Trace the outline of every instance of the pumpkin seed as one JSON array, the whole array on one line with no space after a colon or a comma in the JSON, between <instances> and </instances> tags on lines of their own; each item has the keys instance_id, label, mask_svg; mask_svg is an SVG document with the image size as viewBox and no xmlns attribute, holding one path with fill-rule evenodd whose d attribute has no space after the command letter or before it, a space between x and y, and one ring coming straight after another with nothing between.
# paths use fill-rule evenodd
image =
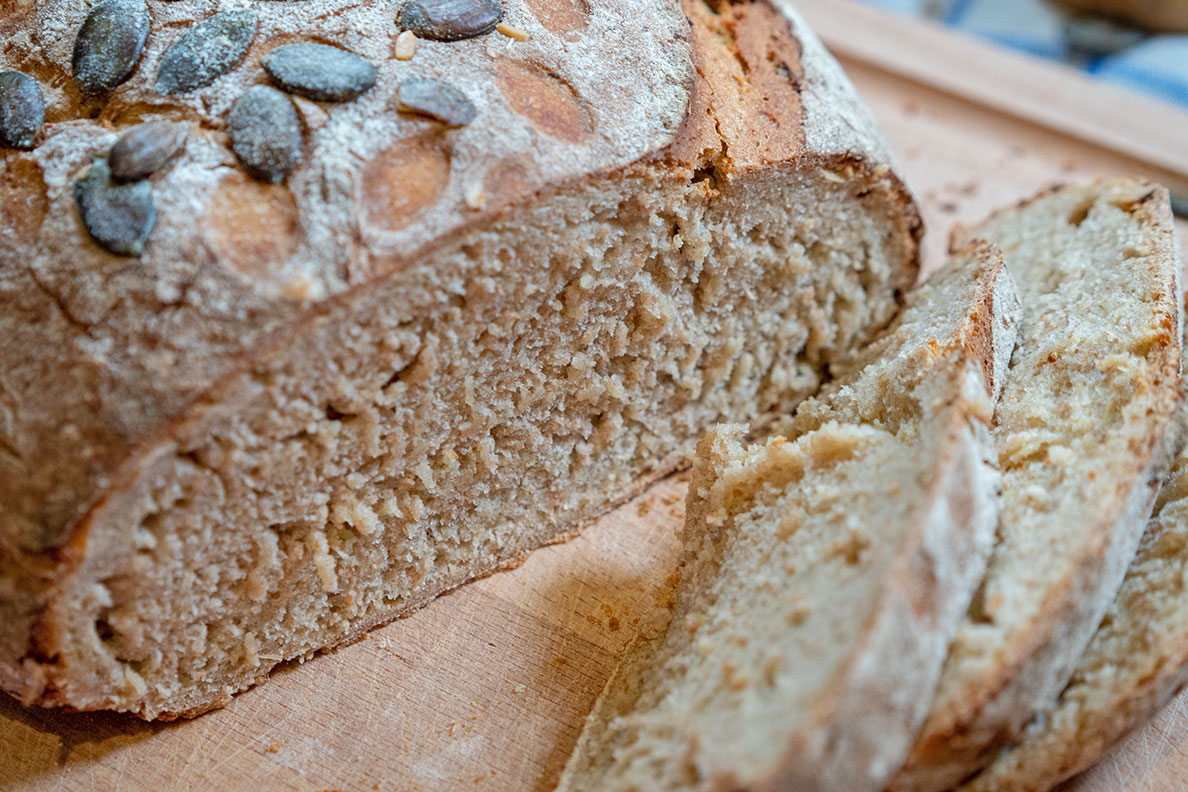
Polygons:
<instances>
[{"instance_id":1,"label":"pumpkin seed","mask_svg":"<svg viewBox=\"0 0 1188 792\"><path fill-rule=\"evenodd\" d=\"M163 167L179 153L188 136L188 128L183 124L164 122L148 122L134 127L122 136L112 149L107 160L113 177L122 181L134 181L146 178Z\"/></svg>"},{"instance_id":2,"label":"pumpkin seed","mask_svg":"<svg viewBox=\"0 0 1188 792\"><path fill-rule=\"evenodd\" d=\"M80 90L86 94L99 94L112 90L130 77L141 57L149 31L150 21L149 12L144 0L103 0L90 11L76 38L72 63L74 78Z\"/></svg>"},{"instance_id":3,"label":"pumpkin seed","mask_svg":"<svg viewBox=\"0 0 1188 792\"><path fill-rule=\"evenodd\" d=\"M285 90L303 97L319 101L347 101L355 98L375 85L377 76L376 67L366 60L343 49L323 44L301 43L281 46L271 51L265 56L262 65L276 84Z\"/></svg>"},{"instance_id":4,"label":"pumpkin seed","mask_svg":"<svg viewBox=\"0 0 1188 792\"><path fill-rule=\"evenodd\" d=\"M241 64L255 36L257 28L257 15L253 9L238 9L219 13L195 25L170 46L164 55L158 70L156 88L167 95L176 95L206 87Z\"/></svg>"},{"instance_id":5,"label":"pumpkin seed","mask_svg":"<svg viewBox=\"0 0 1188 792\"><path fill-rule=\"evenodd\" d=\"M411 0L401 8L395 23L401 28L413 31L420 38L448 42L472 38L491 32L503 19L503 10L500 0Z\"/></svg>"},{"instance_id":6,"label":"pumpkin seed","mask_svg":"<svg viewBox=\"0 0 1188 792\"><path fill-rule=\"evenodd\" d=\"M251 176L265 182L278 183L284 180L298 164L302 154L303 134L300 119L292 100L281 92L268 86L255 85L235 102L228 119L228 127L234 152L245 169Z\"/></svg>"},{"instance_id":7,"label":"pumpkin seed","mask_svg":"<svg viewBox=\"0 0 1188 792\"><path fill-rule=\"evenodd\" d=\"M32 77L17 71L0 72L0 146L12 148L29 149L34 147L45 120L45 99L39 84Z\"/></svg>"},{"instance_id":8,"label":"pumpkin seed","mask_svg":"<svg viewBox=\"0 0 1188 792\"><path fill-rule=\"evenodd\" d=\"M401 84L397 96L400 111L429 117L451 127L463 126L473 121L477 113L475 107L469 100L464 93L449 83L423 78L409 78Z\"/></svg>"},{"instance_id":9,"label":"pumpkin seed","mask_svg":"<svg viewBox=\"0 0 1188 792\"><path fill-rule=\"evenodd\" d=\"M123 184L113 181L108 162L97 158L76 181L74 191L82 220L89 234L101 247L117 255L140 256L155 223L156 211L151 186L145 181Z\"/></svg>"}]
</instances>

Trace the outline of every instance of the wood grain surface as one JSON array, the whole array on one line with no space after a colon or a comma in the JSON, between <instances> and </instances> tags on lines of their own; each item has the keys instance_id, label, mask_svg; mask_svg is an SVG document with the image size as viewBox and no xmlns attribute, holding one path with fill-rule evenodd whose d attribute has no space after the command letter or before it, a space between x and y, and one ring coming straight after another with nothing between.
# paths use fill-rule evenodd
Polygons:
<instances>
[{"instance_id":1,"label":"wood grain surface","mask_svg":"<svg viewBox=\"0 0 1188 792\"><path fill-rule=\"evenodd\" d=\"M576 740L583 718L644 613L667 599L677 551L673 531L683 518L684 476L675 476L609 515L568 544L540 550L518 569L474 583L338 652L277 671L268 683L240 696L227 708L188 723L146 724L124 716L29 711L0 695L0 791L78 790L169 792L182 790L452 792L460 790L547 792ZM1028 67L1029 61L989 50L964 77L949 70L943 80L928 79L915 51L907 67L895 68L895 36L873 36L874 28L917 24L860 13L837 0L815 0L802 4L836 50L879 118L921 202L929 228L928 255L935 264L953 221L974 221L992 208L1018 200L1051 183L1115 174L1139 174L1186 189L1188 174L1174 166L1188 156L1188 126L1181 127L1179 156L1147 157L1142 146L1107 149L1100 112L1054 127L1017 104L1004 107L985 80ZM1182 698L1090 772L1066 786L1064 792L1168 792L1188 789L1188 698ZM837 14L849 14L860 49L838 41ZM1058 80L1079 77L1036 65L1049 90L1063 97ZM966 43L929 28L919 35L958 50ZM1134 123L1122 96L1115 115ZM1083 98L1065 103L1063 112L1075 115ZM1180 222L1181 238L1188 247L1188 225Z\"/></svg>"}]
</instances>

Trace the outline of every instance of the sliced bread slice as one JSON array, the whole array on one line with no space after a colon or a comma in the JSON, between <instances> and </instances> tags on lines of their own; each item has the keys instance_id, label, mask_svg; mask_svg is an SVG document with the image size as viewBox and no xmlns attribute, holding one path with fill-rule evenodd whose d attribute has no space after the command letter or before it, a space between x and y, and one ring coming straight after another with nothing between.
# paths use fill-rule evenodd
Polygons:
<instances>
[{"instance_id":1,"label":"sliced bread slice","mask_svg":"<svg viewBox=\"0 0 1188 792\"><path fill-rule=\"evenodd\" d=\"M1160 497L1138 552L1119 591L1053 711L1029 725L1021 743L999 754L991 765L961 788L960 792L1045 792L1091 766L1132 730L1150 720L1188 680L1188 453L1181 452ZM1182 430L1188 416L1181 417Z\"/></svg>"},{"instance_id":2,"label":"sliced bread slice","mask_svg":"<svg viewBox=\"0 0 1188 792\"><path fill-rule=\"evenodd\" d=\"M997 475L985 462L991 406L983 371L1000 371L996 356L1009 356L1017 324L1017 302L997 251L978 245L910 297L909 307L880 343L881 355L803 407L808 432L794 442L781 438L744 450L739 426L712 431L699 445L684 535L685 555L671 619L666 612L638 640L598 701L560 782L564 792L749 789L878 791L902 761L938 677L949 642L981 576L996 522ZM873 392L881 394L880 407L868 408Z\"/></svg>"},{"instance_id":3,"label":"sliced bread slice","mask_svg":"<svg viewBox=\"0 0 1188 792\"><path fill-rule=\"evenodd\" d=\"M903 770L890 787L897 792L936 792L955 786L989 763L1003 746L1016 741L1029 721L1055 703L1115 593L1134 554L1172 455L1168 437L1181 397L1181 307L1178 259L1167 191L1144 182L1120 180L1054 190L955 235L956 245L977 237L1000 246L1021 292L1025 317L993 425L1004 490L998 538L984 582L951 648L933 706Z\"/></svg>"}]
</instances>

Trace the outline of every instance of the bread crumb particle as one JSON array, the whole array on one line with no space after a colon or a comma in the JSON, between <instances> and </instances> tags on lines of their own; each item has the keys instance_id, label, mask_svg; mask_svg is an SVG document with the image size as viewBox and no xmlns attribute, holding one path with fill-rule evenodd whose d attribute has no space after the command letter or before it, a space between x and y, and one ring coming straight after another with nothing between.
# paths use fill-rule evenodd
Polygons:
<instances>
[{"instance_id":1,"label":"bread crumb particle","mask_svg":"<svg viewBox=\"0 0 1188 792\"><path fill-rule=\"evenodd\" d=\"M525 41L529 40L530 36L527 32L520 28L506 23L501 23L497 25L496 30L503 35L518 41Z\"/></svg>"},{"instance_id":2,"label":"bread crumb particle","mask_svg":"<svg viewBox=\"0 0 1188 792\"><path fill-rule=\"evenodd\" d=\"M329 593L336 593L340 587L335 562L329 551L328 541L324 532L314 530L309 534L308 541L315 568L324 592Z\"/></svg>"},{"instance_id":3,"label":"bread crumb particle","mask_svg":"<svg viewBox=\"0 0 1188 792\"><path fill-rule=\"evenodd\" d=\"M472 184L464 191L464 199L467 207L474 211L480 211L484 209L486 205L486 194L481 184Z\"/></svg>"},{"instance_id":4,"label":"bread crumb particle","mask_svg":"<svg viewBox=\"0 0 1188 792\"><path fill-rule=\"evenodd\" d=\"M415 34L410 30L405 30L398 35L395 42L394 55L396 60L401 61L407 61L412 60L416 52L418 39Z\"/></svg>"}]
</instances>

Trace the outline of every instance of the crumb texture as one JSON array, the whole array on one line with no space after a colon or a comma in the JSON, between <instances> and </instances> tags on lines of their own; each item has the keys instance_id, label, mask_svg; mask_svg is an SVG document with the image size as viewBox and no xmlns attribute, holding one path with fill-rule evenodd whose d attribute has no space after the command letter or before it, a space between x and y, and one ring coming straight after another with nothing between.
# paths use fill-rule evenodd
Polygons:
<instances>
[{"instance_id":1,"label":"crumb texture","mask_svg":"<svg viewBox=\"0 0 1188 792\"><path fill-rule=\"evenodd\" d=\"M961 787L961 792L1045 792L1091 766L1129 733L1152 718L1188 680L1188 615L1184 612L1188 596L1188 454L1181 452L1161 493L1156 508L1125 579L1053 710L1030 724L1018 745L1002 752L987 769ZM1182 443L1185 418L1182 413L1179 428Z\"/></svg>"},{"instance_id":2,"label":"crumb texture","mask_svg":"<svg viewBox=\"0 0 1188 792\"><path fill-rule=\"evenodd\" d=\"M565 792L607 790L821 789L880 790L903 759L941 669L945 649L969 603L989 551L996 517L996 477L985 463L992 395L981 373L1012 348L1019 307L997 252L984 245L963 254L911 297L901 319L873 344L865 361L805 404L785 426L792 441L781 436L749 449L741 446L742 427L721 427L701 441L690 491L681 578L672 614L662 613L631 650L591 715L560 783ZM859 410L857 399L874 391L885 397ZM980 339L1000 325L999 344ZM989 313L997 301L1004 315Z\"/></svg>"}]
</instances>

